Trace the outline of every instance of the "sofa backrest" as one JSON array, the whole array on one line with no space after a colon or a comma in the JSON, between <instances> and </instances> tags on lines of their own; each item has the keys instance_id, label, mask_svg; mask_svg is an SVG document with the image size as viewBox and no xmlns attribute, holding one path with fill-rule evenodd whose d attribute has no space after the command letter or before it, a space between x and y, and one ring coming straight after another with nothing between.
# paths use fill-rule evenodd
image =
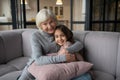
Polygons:
<instances>
[{"instance_id":1,"label":"sofa backrest","mask_svg":"<svg viewBox=\"0 0 120 80\"><path fill-rule=\"evenodd\" d=\"M9 61L18 57L22 56L22 36L21 35L22 31L21 30L19 31L20 30L15 31L17 30L13 31L9 30L11 31L0 31L0 64L5 63Z\"/></svg>"},{"instance_id":2,"label":"sofa backrest","mask_svg":"<svg viewBox=\"0 0 120 80\"><path fill-rule=\"evenodd\" d=\"M26 31L25 30L22 34L23 44L23 55L29 57L31 57L32 51L31 45L30 41L32 33L38 29L31 29Z\"/></svg>"},{"instance_id":3,"label":"sofa backrest","mask_svg":"<svg viewBox=\"0 0 120 80\"><path fill-rule=\"evenodd\" d=\"M119 37L118 50L117 60L116 64L117 62L116 73L116 77L117 79L115 80L120 80L120 35Z\"/></svg>"},{"instance_id":4,"label":"sofa backrest","mask_svg":"<svg viewBox=\"0 0 120 80\"><path fill-rule=\"evenodd\" d=\"M74 38L83 42L84 48L85 48L84 51L86 53L84 53L87 60L94 64L93 69L95 70L104 72L109 73L112 75L117 75L117 80L119 80L120 78L120 45L120 33L114 32L107 32L85 31L79 31L81 32L74 31ZM28 56L30 57L32 52L30 42L30 38L33 32L37 30L32 29L30 30L22 30L4 31L0 31L0 64L5 63L9 61L18 57L24 56Z\"/></svg>"},{"instance_id":5,"label":"sofa backrest","mask_svg":"<svg viewBox=\"0 0 120 80\"><path fill-rule=\"evenodd\" d=\"M0 35L0 64L5 63L5 51L3 41L2 37Z\"/></svg>"},{"instance_id":6,"label":"sofa backrest","mask_svg":"<svg viewBox=\"0 0 120 80\"><path fill-rule=\"evenodd\" d=\"M84 32L79 32L76 34L75 32L74 36L77 40L78 39L83 42L85 49L85 55L88 61L92 62L94 64L93 69L95 70L104 72L109 73L113 75L117 74L116 73L116 67L117 65L117 72L118 76L120 73L120 69L118 67L120 67L120 50L119 52L119 56L118 53L118 43L120 47L119 40L120 33L119 35L119 33L111 32L95 32L97 31L92 32L91 30L91 32L87 31L89 32L84 33L86 32L82 33Z\"/></svg>"}]
</instances>

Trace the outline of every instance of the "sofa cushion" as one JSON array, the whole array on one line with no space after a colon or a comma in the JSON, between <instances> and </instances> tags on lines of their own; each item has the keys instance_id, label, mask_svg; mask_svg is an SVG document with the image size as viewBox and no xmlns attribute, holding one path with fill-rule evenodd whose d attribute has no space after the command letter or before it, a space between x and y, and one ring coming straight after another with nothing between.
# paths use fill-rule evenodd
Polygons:
<instances>
[{"instance_id":1,"label":"sofa cushion","mask_svg":"<svg viewBox=\"0 0 120 80\"><path fill-rule=\"evenodd\" d=\"M120 80L120 77L117 77L116 80Z\"/></svg>"},{"instance_id":2,"label":"sofa cushion","mask_svg":"<svg viewBox=\"0 0 120 80\"><path fill-rule=\"evenodd\" d=\"M15 58L22 56L22 40L21 31L5 31L1 32L1 37L3 41L4 46L5 50L4 48L5 52L5 61L7 62Z\"/></svg>"},{"instance_id":3,"label":"sofa cushion","mask_svg":"<svg viewBox=\"0 0 120 80\"><path fill-rule=\"evenodd\" d=\"M118 50L119 34L120 33L108 32L91 32L87 34L85 38L85 44L84 42L85 46L86 56L89 61L94 64L93 68L96 70L102 71L108 73L115 75L116 73L116 65L117 65L116 63Z\"/></svg>"},{"instance_id":4,"label":"sofa cushion","mask_svg":"<svg viewBox=\"0 0 120 80\"><path fill-rule=\"evenodd\" d=\"M22 33L23 45L23 52L24 56L26 56L31 57L32 51L31 45L30 41L32 33L37 29L33 30L26 31Z\"/></svg>"},{"instance_id":5,"label":"sofa cushion","mask_svg":"<svg viewBox=\"0 0 120 80\"><path fill-rule=\"evenodd\" d=\"M117 61L116 72L116 76L117 80L120 80L120 35L119 37L118 50Z\"/></svg>"},{"instance_id":6,"label":"sofa cushion","mask_svg":"<svg viewBox=\"0 0 120 80\"><path fill-rule=\"evenodd\" d=\"M0 65L0 76L4 75L5 74L10 72L18 70L14 67L9 65Z\"/></svg>"},{"instance_id":7,"label":"sofa cushion","mask_svg":"<svg viewBox=\"0 0 120 80\"><path fill-rule=\"evenodd\" d=\"M5 51L4 47L3 40L0 34L0 64L6 63L5 62Z\"/></svg>"},{"instance_id":8,"label":"sofa cushion","mask_svg":"<svg viewBox=\"0 0 120 80\"><path fill-rule=\"evenodd\" d=\"M9 62L7 64L14 67L19 70L21 70L25 67L27 63L29 58L27 57L19 57L21 58L17 58L13 60L12 60Z\"/></svg>"},{"instance_id":9,"label":"sofa cushion","mask_svg":"<svg viewBox=\"0 0 120 80\"><path fill-rule=\"evenodd\" d=\"M76 40L78 40L82 42L83 43L85 39L85 37L88 32L89 31L73 31L75 41Z\"/></svg>"},{"instance_id":10,"label":"sofa cushion","mask_svg":"<svg viewBox=\"0 0 120 80\"><path fill-rule=\"evenodd\" d=\"M104 72L98 71L94 71L94 74L95 80L115 80L115 76Z\"/></svg>"},{"instance_id":11,"label":"sofa cushion","mask_svg":"<svg viewBox=\"0 0 120 80\"><path fill-rule=\"evenodd\" d=\"M8 73L7 74L1 77L0 76L0 80L17 80L18 77L21 73L21 71L16 71Z\"/></svg>"}]
</instances>

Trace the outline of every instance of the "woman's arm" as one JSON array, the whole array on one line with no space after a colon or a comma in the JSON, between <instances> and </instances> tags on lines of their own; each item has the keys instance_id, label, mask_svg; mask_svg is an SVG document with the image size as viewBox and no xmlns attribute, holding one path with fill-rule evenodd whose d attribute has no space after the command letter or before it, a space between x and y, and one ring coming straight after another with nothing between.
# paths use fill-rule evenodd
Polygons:
<instances>
[{"instance_id":1,"label":"woman's arm","mask_svg":"<svg viewBox=\"0 0 120 80\"><path fill-rule=\"evenodd\" d=\"M74 41L76 42L67 48L67 49L69 53L73 53L78 52L83 48L83 44L79 41Z\"/></svg>"},{"instance_id":2,"label":"woman's arm","mask_svg":"<svg viewBox=\"0 0 120 80\"><path fill-rule=\"evenodd\" d=\"M31 40L32 50L32 59L34 59L37 64L40 65L51 64L56 63L65 62L66 60L66 56L64 55L50 56L46 56L42 53L45 52L43 50L43 46L42 45L44 42L43 41L45 40L41 40L41 39L45 39L39 35L40 36L34 35L33 35ZM45 42L45 43L46 43L47 42ZM45 47L45 46L44 45L44 47ZM49 46L48 45L48 47L49 47Z\"/></svg>"}]
</instances>

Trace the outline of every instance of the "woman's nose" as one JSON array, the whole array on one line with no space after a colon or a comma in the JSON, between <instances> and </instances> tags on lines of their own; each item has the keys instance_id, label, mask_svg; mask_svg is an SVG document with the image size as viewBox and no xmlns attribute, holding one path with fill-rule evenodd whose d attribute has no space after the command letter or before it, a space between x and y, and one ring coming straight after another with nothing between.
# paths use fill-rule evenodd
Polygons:
<instances>
[{"instance_id":1,"label":"woman's nose","mask_svg":"<svg viewBox=\"0 0 120 80\"><path fill-rule=\"evenodd\" d=\"M50 28L51 28L51 24L48 24L47 27Z\"/></svg>"}]
</instances>

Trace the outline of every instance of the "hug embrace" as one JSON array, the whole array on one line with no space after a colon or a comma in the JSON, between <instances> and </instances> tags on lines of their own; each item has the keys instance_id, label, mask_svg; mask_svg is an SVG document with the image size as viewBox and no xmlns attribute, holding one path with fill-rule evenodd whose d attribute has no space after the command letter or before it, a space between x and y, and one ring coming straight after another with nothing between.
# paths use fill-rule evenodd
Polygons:
<instances>
[{"instance_id":1,"label":"hug embrace","mask_svg":"<svg viewBox=\"0 0 120 80\"><path fill-rule=\"evenodd\" d=\"M57 80L92 80L92 78L89 72L88 72L91 68L94 65L88 62L85 62L80 52L82 50L83 46L83 44L82 43L78 41L73 39L73 33L64 25L59 25L55 15L54 16L53 12L48 9L41 9L36 16L36 22L37 28L40 30L33 32L31 40L32 52L32 56L31 58L24 69L22 73L19 77L18 80Z\"/></svg>"}]
</instances>

